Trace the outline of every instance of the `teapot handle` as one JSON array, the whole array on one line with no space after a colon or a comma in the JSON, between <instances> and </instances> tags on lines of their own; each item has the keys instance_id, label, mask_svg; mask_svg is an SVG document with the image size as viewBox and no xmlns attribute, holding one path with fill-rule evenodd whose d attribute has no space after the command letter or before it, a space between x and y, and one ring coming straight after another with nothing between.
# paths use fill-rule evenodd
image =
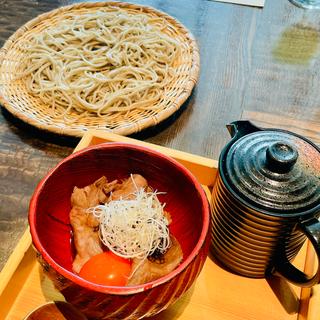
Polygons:
<instances>
[{"instance_id":1,"label":"teapot handle","mask_svg":"<svg viewBox=\"0 0 320 320\"><path fill-rule=\"evenodd\" d=\"M282 256L277 259L275 267L274 275L280 276L297 285L301 287L310 287L319 283L320 283L320 223L318 219L314 218L306 221L300 221L299 226L300 230L307 236L314 248L318 260L318 264L317 269L314 275L310 276L301 271L291 264L286 257L284 252L282 252Z\"/></svg>"},{"instance_id":2,"label":"teapot handle","mask_svg":"<svg viewBox=\"0 0 320 320\"><path fill-rule=\"evenodd\" d=\"M227 128L230 134L233 139L231 140L236 140L248 134L258 131L260 131L264 130L256 126L249 121L245 120L237 120L239 121L230 122L232 123L226 125Z\"/></svg>"}]
</instances>

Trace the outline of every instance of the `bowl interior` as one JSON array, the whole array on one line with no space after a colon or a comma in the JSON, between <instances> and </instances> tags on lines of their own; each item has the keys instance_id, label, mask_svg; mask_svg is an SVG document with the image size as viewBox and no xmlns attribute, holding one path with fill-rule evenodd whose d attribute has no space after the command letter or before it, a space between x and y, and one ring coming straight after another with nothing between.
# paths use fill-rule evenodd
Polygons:
<instances>
[{"instance_id":1,"label":"bowl interior","mask_svg":"<svg viewBox=\"0 0 320 320\"><path fill-rule=\"evenodd\" d=\"M85 149L66 158L44 178L35 191L32 201L34 205L30 207L29 220L34 244L41 253L46 252L55 262L66 270L71 271L72 263L75 252L73 247L69 213L71 208L70 199L74 186L83 187L92 183L103 175L109 180L126 178L133 173L138 173L145 177L152 188L165 194L159 195L159 199L162 203L166 203L165 209L170 212L172 219L170 230L178 240L183 250L184 260L190 255L199 241L200 236L203 231L203 226L206 215L206 204L198 184L185 168L161 154L142 147L116 143L109 143Z\"/></svg>"}]
</instances>

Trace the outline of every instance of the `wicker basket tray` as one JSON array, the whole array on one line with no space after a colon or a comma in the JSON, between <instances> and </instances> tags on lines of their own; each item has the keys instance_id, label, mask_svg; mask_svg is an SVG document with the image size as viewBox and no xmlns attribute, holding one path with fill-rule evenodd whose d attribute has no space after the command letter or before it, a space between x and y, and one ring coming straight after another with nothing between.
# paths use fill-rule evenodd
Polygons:
<instances>
[{"instance_id":1,"label":"wicker basket tray","mask_svg":"<svg viewBox=\"0 0 320 320\"><path fill-rule=\"evenodd\" d=\"M23 121L40 129L67 136L81 137L86 130L91 129L109 131L122 135L128 135L157 124L167 118L180 108L190 94L197 81L199 72L199 51L195 40L191 33L180 23L175 19L164 13L149 7L120 2L98 2L96 3L80 3L63 7L41 15L30 21L15 32L6 42L0 52L0 103L13 115ZM181 52L175 63L175 74L163 90L163 95L160 101L156 104L156 108L151 110L132 110L127 113L114 113L109 117L86 116L67 123L62 119L55 119L49 114L49 105L44 105L40 98L31 95L27 90L23 79L15 80L20 61L25 53L18 47L22 42L50 27L63 22L64 17L69 13L80 14L96 11L108 6L119 7L134 13L143 13L153 17L159 17L165 20L165 27L163 31L178 42L181 48Z\"/></svg>"}]
</instances>

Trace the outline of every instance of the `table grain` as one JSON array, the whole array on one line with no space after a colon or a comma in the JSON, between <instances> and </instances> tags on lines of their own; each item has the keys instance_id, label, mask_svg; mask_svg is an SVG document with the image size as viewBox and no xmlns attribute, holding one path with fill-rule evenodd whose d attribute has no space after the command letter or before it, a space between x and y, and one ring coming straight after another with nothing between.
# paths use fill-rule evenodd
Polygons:
<instances>
[{"instance_id":1,"label":"table grain","mask_svg":"<svg viewBox=\"0 0 320 320\"><path fill-rule=\"evenodd\" d=\"M262 126L288 129L307 136L316 143L320 143L320 74L319 70L320 10L305 10L296 7L286 0L266 0L264 9L204 0L140 0L132 2L144 5L150 5L171 15L184 24L195 36L200 47L201 69L199 80L191 96L179 111L161 124L132 136L138 139L207 157L217 159L222 148L229 139L225 124L238 119L249 119ZM2 107L0 115L0 271L13 250L27 225L27 215L30 198L36 185L49 169L72 152L78 141L42 132L20 122L9 114ZM0 45L24 23L42 13L78 1L56 0L0 0Z\"/></svg>"}]
</instances>

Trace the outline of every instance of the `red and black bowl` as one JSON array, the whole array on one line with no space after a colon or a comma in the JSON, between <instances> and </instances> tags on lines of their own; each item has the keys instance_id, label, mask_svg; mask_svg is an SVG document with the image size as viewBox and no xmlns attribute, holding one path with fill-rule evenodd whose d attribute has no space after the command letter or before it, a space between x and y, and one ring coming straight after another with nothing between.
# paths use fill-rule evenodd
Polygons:
<instances>
[{"instance_id":1,"label":"red and black bowl","mask_svg":"<svg viewBox=\"0 0 320 320\"><path fill-rule=\"evenodd\" d=\"M65 299L90 319L138 319L156 314L167 308L189 289L199 275L207 256L210 242L209 230L210 218L210 209L205 193L197 180L186 168L170 157L148 148L124 143L106 143L86 148L69 156L62 161L45 176L36 188L30 203L29 216L29 222L33 244L37 252L38 259L44 271L54 283L55 287L61 292ZM172 219L170 226L170 231L177 239L182 247L183 255L183 261L177 268L165 276L151 282L140 285L119 287L99 285L85 280L72 271L72 262L75 254L72 242L72 233L69 217L71 207L70 198L74 187L83 187L92 183L103 175L109 180L126 178L133 173L138 173L145 177L152 188L165 193L160 195L160 201L166 203L166 210L170 212Z\"/></svg>"}]
</instances>

